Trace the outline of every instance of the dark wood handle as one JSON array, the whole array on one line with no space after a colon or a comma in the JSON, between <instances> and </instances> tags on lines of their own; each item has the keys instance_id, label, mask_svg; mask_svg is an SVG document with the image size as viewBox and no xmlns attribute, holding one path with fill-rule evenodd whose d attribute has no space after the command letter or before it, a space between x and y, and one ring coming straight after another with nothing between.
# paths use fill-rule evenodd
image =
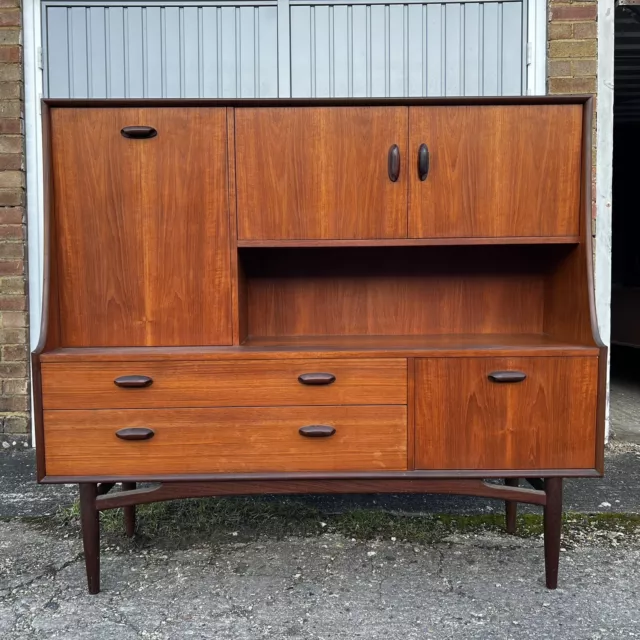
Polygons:
<instances>
[{"instance_id":1,"label":"dark wood handle","mask_svg":"<svg viewBox=\"0 0 640 640\"><path fill-rule=\"evenodd\" d=\"M307 437L329 437L335 434L336 430L334 427L327 425L309 425L300 428L299 431L300 435Z\"/></svg>"},{"instance_id":2,"label":"dark wood handle","mask_svg":"<svg viewBox=\"0 0 640 640\"><path fill-rule=\"evenodd\" d=\"M154 437L155 433L152 429L144 427L133 427L129 428L124 428L116 431L116 435L119 439L128 440L146 440L150 439Z\"/></svg>"},{"instance_id":3,"label":"dark wood handle","mask_svg":"<svg viewBox=\"0 0 640 640\"><path fill-rule=\"evenodd\" d=\"M134 139L145 139L152 138L157 136L157 131L155 128L148 126L128 126L121 129L121 133L123 137Z\"/></svg>"},{"instance_id":4,"label":"dark wood handle","mask_svg":"<svg viewBox=\"0 0 640 640\"><path fill-rule=\"evenodd\" d=\"M429 172L430 162L430 157L429 150L427 145L423 143L420 146L418 152L418 170L419 178L422 182L426 180Z\"/></svg>"},{"instance_id":5,"label":"dark wood handle","mask_svg":"<svg viewBox=\"0 0 640 640\"><path fill-rule=\"evenodd\" d=\"M323 373L319 372L317 373L310 373L302 374L298 377L298 381L302 384L309 385L329 385L335 382L336 378L334 374L328 373Z\"/></svg>"},{"instance_id":6,"label":"dark wood handle","mask_svg":"<svg viewBox=\"0 0 640 640\"><path fill-rule=\"evenodd\" d=\"M498 383L512 383L524 381L527 377L525 373L520 371L496 371L488 374L488 379L493 382Z\"/></svg>"},{"instance_id":7,"label":"dark wood handle","mask_svg":"<svg viewBox=\"0 0 640 640\"><path fill-rule=\"evenodd\" d=\"M395 182L399 179L400 169L400 151L398 146L399 145L395 144L390 147L388 154L388 172L389 178L391 182Z\"/></svg>"},{"instance_id":8,"label":"dark wood handle","mask_svg":"<svg viewBox=\"0 0 640 640\"><path fill-rule=\"evenodd\" d=\"M114 380L114 384L119 387L124 388L141 388L150 386L153 382L153 379L147 376L139 375L126 375L118 377Z\"/></svg>"}]
</instances>

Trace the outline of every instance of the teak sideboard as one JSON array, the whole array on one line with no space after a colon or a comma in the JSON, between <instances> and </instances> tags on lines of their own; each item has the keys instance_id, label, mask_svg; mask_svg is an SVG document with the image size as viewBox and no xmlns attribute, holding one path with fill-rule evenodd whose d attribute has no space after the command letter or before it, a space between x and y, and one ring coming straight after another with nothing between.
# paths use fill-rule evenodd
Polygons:
<instances>
[{"instance_id":1,"label":"teak sideboard","mask_svg":"<svg viewBox=\"0 0 640 640\"><path fill-rule=\"evenodd\" d=\"M546 585L557 587L563 478L603 474L606 350L598 337L593 298L591 228L591 97L550 98L334 100L176 100L44 101L46 213L45 299L40 345L32 355L39 482L78 483L89 592L99 592L99 511L124 506L126 531L135 533L135 505L183 497L252 494L419 492L484 496L506 501L507 530L514 531L517 501L544 507ZM123 491L108 493L119 482Z\"/></svg>"}]
</instances>

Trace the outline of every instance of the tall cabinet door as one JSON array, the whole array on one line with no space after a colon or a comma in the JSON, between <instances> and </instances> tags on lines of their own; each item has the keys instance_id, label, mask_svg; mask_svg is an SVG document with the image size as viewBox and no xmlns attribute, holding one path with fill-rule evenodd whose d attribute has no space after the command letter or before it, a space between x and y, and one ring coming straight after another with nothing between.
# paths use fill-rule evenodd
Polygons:
<instances>
[{"instance_id":1,"label":"tall cabinet door","mask_svg":"<svg viewBox=\"0 0 640 640\"><path fill-rule=\"evenodd\" d=\"M408 111L405 107L311 107L307 108L236 108L235 116L238 235L240 240L288 239L351 239L404 238L407 232L407 178L409 169L406 154Z\"/></svg>"},{"instance_id":2,"label":"tall cabinet door","mask_svg":"<svg viewBox=\"0 0 640 640\"><path fill-rule=\"evenodd\" d=\"M226 109L198 108L63 108L51 110L51 131L55 229L57 234L61 346L151 346L218 345L231 344L229 225L227 185ZM121 130L133 126L153 127L157 134L147 138L127 138Z\"/></svg>"},{"instance_id":3,"label":"tall cabinet door","mask_svg":"<svg viewBox=\"0 0 640 640\"><path fill-rule=\"evenodd\" d=\"M409 111L410 148L412 173L409 186L409 237L418 238L538 236L573 236L579 233L580 180L582 121L582 105L561 105L466 106L412 107Z\"/></svg>"}]
</instances>

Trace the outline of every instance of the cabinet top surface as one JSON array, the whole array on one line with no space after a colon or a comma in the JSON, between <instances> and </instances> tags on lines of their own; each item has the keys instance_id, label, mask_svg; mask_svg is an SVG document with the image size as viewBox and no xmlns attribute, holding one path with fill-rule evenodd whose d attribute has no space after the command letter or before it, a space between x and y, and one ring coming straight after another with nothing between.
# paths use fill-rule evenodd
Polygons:
<instances>
[{"instance_id":1,"label":"cabinet top surface","mask_svg":"<svg viewBox=\"0 0 640 640\"><path fill-rule=\"evenodd\" d=\"M430 106L516 105L583 104L588 102L594 97L588 93L583 95L539 96L454 97L423 98L421 97L407 98L287 98L257 99L199 99L181 98L143 99L136 98L120 99L42 99L42 103L51 107L141 107L165 106L236 107L312 107L333 106L337 107L354 106Z\"/></svg>"}]
</instances>

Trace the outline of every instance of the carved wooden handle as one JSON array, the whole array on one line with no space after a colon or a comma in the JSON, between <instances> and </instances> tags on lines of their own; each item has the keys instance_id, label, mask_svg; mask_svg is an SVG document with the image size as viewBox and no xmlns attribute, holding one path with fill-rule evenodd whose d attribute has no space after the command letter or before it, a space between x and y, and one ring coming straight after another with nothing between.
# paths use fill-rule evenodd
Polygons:
<instances>
[{"instance_id":1,"label":"carved wooden handle","mask_svg":"<svg viewBox=\"0 0 640 640\"><path fill-rule=\"evenodd\" d=\"M155 433L152 429L144 427L132 427L128 428L124 428L116 431L116 436L121 439L126 440L146 440L150 439L154 437Z\"/></svg>"},{"instance_id":2,"label":"carved wooden handle","mask_svg":"<svg viewBox=\"0 0 640 640\"><path fill-rule=\"evenodd\" d=\"M336 379L335 375L330 373L325 373L319 372L317 373L310 373L302 374L298 377L298 381L302 384L309 385L328 385L333 383Z\"/></svg>"},{"instance_id":3,"label":"carved wooden handle","mask_svg":"<svg viewBox=\"0 0 640 640\"><path fill-rule=\"evenodd\" d=\"M488 374L488 379L493 382L498 383L512 383L524 381L527 377L525 373L520 371L496 371Z\"/></svg>"},{"instance_id":4,"label":"carved wooden handle","mask_svg":"<svg viewBox=\"0 0 640 640\"><path fill-rule=\"evenodd\" d=\"M121 135L124 137L134 139L145 139L152 138L157 136L157 131L155 128L148 126L127 126L121 129Z\"/></svg>"},{"instance_id":5,"label":"carved wooden handle","mask_svg":"<svg viewBox=\"0 0 640 640\"><path fill-rule=\"evenodd\" d=\"M299 431L300 435L307 437L329 437L335 434L336 430L334 427L327 425L309 425L300 428Z\"/></svg>"},{"instance_id":6,"label":"carved wooden handle","mask_svg":"<svg viewBox=\"0 0 640 640\"><path fill-rule=\"evenodd\" d=\"M395 182L399 179L400 169L400 152L399 148L397 144L393 144L390 148L388 154L388 175L391 182Z\"/></svg>"},{"instance_id":7,"label":"carved wooden handle","mask_svg":"<svg viewBox=\"0 0 640 640\"><path fill-rule=\"evenodd\" d=\"M139 375L126 375L118 377L114 380L114 384L119 387L124 388L137 388L148 387L153 383L153 379L147 376Z\"/></svg>"}]
</instances>

